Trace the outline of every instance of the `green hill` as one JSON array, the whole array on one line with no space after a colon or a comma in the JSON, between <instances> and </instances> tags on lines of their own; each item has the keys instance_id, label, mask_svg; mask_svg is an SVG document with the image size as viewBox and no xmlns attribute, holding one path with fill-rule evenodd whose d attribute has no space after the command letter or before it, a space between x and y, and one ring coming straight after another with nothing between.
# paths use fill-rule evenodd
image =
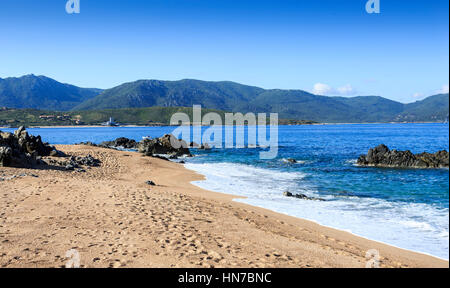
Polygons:
<instances>
[{"instance_id":1,"label":"green hill","mask_svg":"<svg viewBox=\"0 0 450 288\"><path fill-rule=\"evenodd\" d=\"M424 100L409 104L401 103L377 96L339 97L331 97L316 95L300 90L264 89L226 81L220 82L212 82L186 79L177 81L141 80L124 84L103 91L99 89L86 89L58 82L43 76L28 75L20 78L0 79L0 106L12 108L30 108L44 110L69 111L96 111L108 109L138 108L151 107L191 107L195 104L201 104L203 108L234 112L279 113L279 119L292 119L297 120L306 119L318 122L335 123L411 122L440 122L448 118L449 104L449 94L434 95Z\"/></svg>"},{"instance_id":2,"label":"green hill","mask_svg":"<svg viewBox=\"0 0 450 288\"><path fill-rule=\"evenodd\" d=\"M431 96L421 101L405 105L404 111L397 116L396 121L407 121L411 122L420 121L441 121L444 119L448 119L449 113L449 94L441 94L437 95Z\"/></svg>"},{"instance_id":3,"label":"green hill","mask_svg":"<svg viewBox=\"0 0 450 288\"><path fill-rule=\"evenodd\" d=\"M65 111L71 109L77 105L99 94L103 90L97 89L80 88L72 85L61 83L44 76L27 75L19 78L8 78L4 79L0 78L0 106L12 108L29 108L55 110Z\"/></svg>"},{"instance_id":4,"label":"green hill","mask_svg":"<svg viewBox=\"0 0 450 288\"><path fill-rule=\"evenodd\" d=\"M276 89L270 90L228 82L211 82L195 80L167 81L147 80L134 81L104 91L94 98L86 101L74 108L76 110L86 110L109 109L131 107L140 107L161 106L165 107L180 106L189 107L197 103L207 108L237 112L278 112L281 118L290 119L308 119L319 122L341 123L346 122L350 123L406 121L444 121L448 111L448 93L447 98L447 105L442 105L445 95L435 96L425 100L411 104L404 104L377 96L339 97L331 97L316 95L300 90L282 90Z\"/></svg>"},{"instance_id":5,"label":"green hill","mask_svg":"<svg viewBox=\"0 0 450 288\"><path fill-rule=\"evenodd\" d=\"M255 87L247 86L231 82L210 82L195 80L167 81L149 80L141 80L130 83L126 83L105 91L96 97L85 102L75 107L74 110L88 110L109 109L160 106L163 107L191 107L195 104L201 104L204 108L217 109L230 111L248 108L247 104L254 97L265 90Z\"/></svg>"}]
</instances>

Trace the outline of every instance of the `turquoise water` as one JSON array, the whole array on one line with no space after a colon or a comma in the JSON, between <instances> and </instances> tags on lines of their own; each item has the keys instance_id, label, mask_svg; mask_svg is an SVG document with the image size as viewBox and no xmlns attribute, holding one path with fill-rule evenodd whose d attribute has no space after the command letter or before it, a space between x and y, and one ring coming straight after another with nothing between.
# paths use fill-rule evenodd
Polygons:
<instances>
[{"instance_id":1,"label":"turquoise water","mask_svg":"<svg viewBox=\"0 0 450 288\"><path fill-rule=\"evenodd\" d=\"M249 197L240 201L297 217L308 219L324 225L348 231L358 235L400 247L437 256L445 259L449 259L449 169L420 170L416 169L389 169L356 167L354 163L360 154L366 153L368 149L382 143L393 149L408 150L415 152L449 150L449 124L356 124L345 125L279 126L279 152L277 158L270 160L259 160L260 148L246 149L215 149L195 152L196 157L187 159L186 167L204 174L207 180L194 183L206 189ZM143 136L158 137L172 131L173 127L117 127L113 128L61 128L29 129L30 133L42 136L44 140L54 144L71 144L83 141L99 142L125 136L139 141ZM324 198L329 201L319 202L288 198L281 196L285 190ZM287 164L286 158L295 158L298 164Z\"/></svg>"}]
</instances>

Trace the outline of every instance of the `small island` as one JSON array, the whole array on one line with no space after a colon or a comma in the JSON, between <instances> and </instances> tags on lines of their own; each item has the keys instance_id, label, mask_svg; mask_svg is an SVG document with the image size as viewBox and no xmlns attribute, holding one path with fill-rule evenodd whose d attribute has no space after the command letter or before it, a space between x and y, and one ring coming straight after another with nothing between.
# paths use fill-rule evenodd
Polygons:
<instances>
[{"instance_id":1,"label":"small island","mask_svg":"<svg viewBox=\"0 0 450 288\"><path fill-rule=\"evenodd\" d=\"M357 164L361 166L387 167L402 168L449 168L449 152L444 150L432 154L425 152L418 154L414 154L408 150L406 151L390 150L386 145L382 144L374 148L370 149L366 155L361 155L357 161Z\"/></svg>"}]
</instances>

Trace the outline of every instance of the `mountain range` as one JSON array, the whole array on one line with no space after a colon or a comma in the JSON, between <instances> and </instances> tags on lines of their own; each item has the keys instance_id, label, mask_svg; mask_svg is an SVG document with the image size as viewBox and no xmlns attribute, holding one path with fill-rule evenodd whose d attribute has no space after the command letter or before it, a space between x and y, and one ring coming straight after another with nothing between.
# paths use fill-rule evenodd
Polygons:
<instances>
[{"instance_id":1,"label":"mountain range","mask_svg":"<svg viewBox=\"0 0 450 288\"><path fill-rule=\"evenodd\" d=\"M188 79L177 81L143 80L127 83L105 90L90 88L81 88L71 85L61 83L44 76L27 75L19 78L12 78L0 79L0 106L12 108L31 108L44 110L73 111L152 107L191 107L196 103L205 108L244 113L249 112L262 113L274 112L279 113L279 118L290 119L305 119L319 122L338 123L402 122L440 122L448 119L449 109L449 94L443 94L435 95L414 103L405 104L377 96L333 97L316 95L300 90L265 89L226 81L220 82L212 82Z\"/></svg>"},{"instance_id":2,"label":"mountain range","mask_svg":"<svg viewBox=\"0 0 450 288\"><path fill-rule=\"evenodd\" d=\"M103 90L99 89L80 88L73 85L65 84L44 76L27 75L19 78L8 78L4 79L0 78L0 106L11 108L29 108L66 111L71 109L85 101L98 95Z\"/></svg>"}]
</instances>

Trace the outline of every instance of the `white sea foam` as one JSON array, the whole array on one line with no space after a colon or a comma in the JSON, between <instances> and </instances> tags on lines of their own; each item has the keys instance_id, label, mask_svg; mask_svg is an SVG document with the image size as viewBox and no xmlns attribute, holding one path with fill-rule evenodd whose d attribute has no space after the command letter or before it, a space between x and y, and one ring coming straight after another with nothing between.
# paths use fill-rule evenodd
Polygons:
<instances>
[{"instance_id":1,"label":"white sea foam","mask_svg":"<svg viewBox=\"0 0 450 288\"><path fill-rule=\"evenodd\" d=\"M308 161L302 160L300 160L292 159L296 161L294 162L290 161L290 159L283 158L279 160L285 163L292 164L304 164Z\"/></svg>"},{"instance_id":2,"label":"white sea foam","mask_svg":"<svg viewBox=\"0 0 450 288\"><path fill-rule=\"evenodd\" d=\"M237 199L237 201L269 209L281 213L313 221L323 225L347 231L366 238L390 244L402 248L429 254L445 259L449 259L449 210L422 203L413 203L391 202L380 199L352 197L338 197L328 196L325 202L303 200L284 197L283 192L288 190L294 193L301 193L310 196L317 196L314 188L307 185L302 180L306 175L299 172L287 172L258 168L248 165L229 163L207 163L201 164L187 163L186 168L196 171L206 176L206 180L193 182L198 186L210 190L247 197L247 199Z\"/></svg>"}]
</instances>

